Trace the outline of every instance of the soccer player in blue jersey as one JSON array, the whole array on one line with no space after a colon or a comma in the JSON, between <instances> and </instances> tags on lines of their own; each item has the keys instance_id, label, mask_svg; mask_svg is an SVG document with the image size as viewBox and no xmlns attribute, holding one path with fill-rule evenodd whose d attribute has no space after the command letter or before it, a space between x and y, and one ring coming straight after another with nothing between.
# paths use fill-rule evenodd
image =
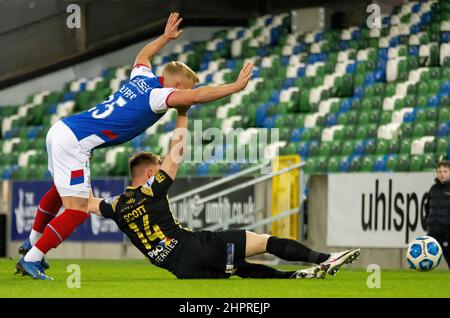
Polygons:
<instances>
[{"instance_id":1,"label":"soccer player in blue jersey","mask_svg":"<svg viewBox=\"0 0 450 318\"><path fill-rule=\"evenodd\" d=\"M51 279L43 271L49 267L43 256L52 248L56 248L81 224L88 218L88 201L91 191L89 165L89 159L94 149L121 144L134 138L158 121L170 107L183 110L193 104L210 102L232 94L245 88L251 76L253 67L250 63L244 66L235 82L217 86L206 86L193 89L199 78L189 67L180 62L170 62L163 70L162 77L157 77L152 73L149 60L170 41L178 38L183 31L178 29L182 20L178 13L171 13L168 19L164 34L144 47L138 54L129 80L118 91L87 111L62 119L53 125L48 132L46 141L48 156L48 167L53 177L54 184L40 201L30 237L19 247L19 253L24 255L16 265L17 272L38 279ZM63 213L56 216L62 205L65 209Z\"/></svg>"}]
</instances>

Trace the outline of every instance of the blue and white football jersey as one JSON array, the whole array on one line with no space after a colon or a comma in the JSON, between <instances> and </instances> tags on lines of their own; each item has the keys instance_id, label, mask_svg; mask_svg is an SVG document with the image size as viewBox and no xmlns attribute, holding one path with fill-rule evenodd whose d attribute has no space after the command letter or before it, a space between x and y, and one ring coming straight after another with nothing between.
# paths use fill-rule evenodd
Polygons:
<instances>
[{"instance_id":1,"label":"blue and white football jersey","mask_svg":"<svg viewBox=\"0 0 450 318\"><path fill-rule=\"evenodd\" d=\"M83 145L86 150L107 147L127 142L143 132L159 120L165 113L168 108L166 101L169 96L174 90L173 88L162 88L162 78L156 77L148 67L144 65L136 65L131 73L130 80L121 87L119 91L110 96L104 101L100 103L88 110L68 117L61 120L73 131L78 141Z\"/></svg>"}]
</instances>

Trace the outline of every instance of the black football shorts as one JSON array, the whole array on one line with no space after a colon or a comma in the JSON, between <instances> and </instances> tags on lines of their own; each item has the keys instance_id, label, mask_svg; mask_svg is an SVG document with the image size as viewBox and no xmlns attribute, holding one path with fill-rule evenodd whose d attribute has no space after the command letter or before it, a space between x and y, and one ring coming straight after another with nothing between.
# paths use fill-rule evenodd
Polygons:
<instances>
[{"instance_id":1,"label":"black football shorts","mask_svg":"<svg viewBox=\"0 0 450 318\"><path fill-rule=\"evenodd\" d=\"M229 278L230 274L226 273L227 255L227 245L230 243L234 244L233 263L235 268L245 261L246 230L226 230L224 231L200 231L194 232L182 241L173 263L173 273L176 277L185 279L190 278L206 279L209 278Z\"/></svg>"}]
</instances>

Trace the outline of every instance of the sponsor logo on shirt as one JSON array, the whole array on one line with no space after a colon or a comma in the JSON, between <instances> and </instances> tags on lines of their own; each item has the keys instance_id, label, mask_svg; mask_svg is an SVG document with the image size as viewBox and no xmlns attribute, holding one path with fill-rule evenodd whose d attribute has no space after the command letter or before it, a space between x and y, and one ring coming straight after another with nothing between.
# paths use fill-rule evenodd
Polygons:
<instances>
[{"instance_id":1,"label":"sponsor logo on shirt","mask_svg":"<svg viewBox=\"0 0 450 318\"><path fill-rule=\"evenodd\" d=\"M148 253L149 256L155 263L160 264L164 262L168 256L176 246L179 242L177 240L169 237L166 237L165 239L161 241L151 250Z\"/></svg>"}]
</instances>

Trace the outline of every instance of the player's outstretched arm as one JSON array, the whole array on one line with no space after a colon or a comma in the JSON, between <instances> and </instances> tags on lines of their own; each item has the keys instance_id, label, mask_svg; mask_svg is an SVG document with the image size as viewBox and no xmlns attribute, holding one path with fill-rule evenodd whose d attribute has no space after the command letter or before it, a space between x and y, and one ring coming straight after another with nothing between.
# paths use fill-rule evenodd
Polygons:
<instances>
[{"instance_id":1,"label":"player's outstretched arm","mask_svg":"<svg viewBox=\"0 0 450 318\"><path fill-rule=\"evenodd\" d=\"M188 130L187 129L188 118L187 117L187 111L190 107L178 108L178 115L176 123L176 127L173 133L169 152L165 157L161 165L161 170L165 171L174 181L179 166L182 160L184 152Z\"/></svg>"},{"instance_id":2,"label":"player's outstretched arm","mask_svg":"<svg viewBox=\"0 0 450 318\"><path fill-rule=\"evenodd\" d=\"M232 83L218 86L206 86L189 90L176 90L172 93L171 93L167 99L167 105L173 108L176 108L184 106L189 106L194 104L205 103L217 100L242 90L246 87L252 75L253 64L247 63L242 69L236 81Z\"/></svg>"},{"instance_id":3,"label":"player's outstretched arm","mask_svg":"<svg viewBox=\"0 0 450 318\"><path fill-rule=\"evenodd\" d=\"M182 20L178 13L171 13L169 17L166 25L164 34L155 40L146 45L138 54L135 61L135 65L140 64L150 67L149 61L170 41L176 39L180 36L183 31L178 29L179 26Z\"/></svg>"}]
</instances>

